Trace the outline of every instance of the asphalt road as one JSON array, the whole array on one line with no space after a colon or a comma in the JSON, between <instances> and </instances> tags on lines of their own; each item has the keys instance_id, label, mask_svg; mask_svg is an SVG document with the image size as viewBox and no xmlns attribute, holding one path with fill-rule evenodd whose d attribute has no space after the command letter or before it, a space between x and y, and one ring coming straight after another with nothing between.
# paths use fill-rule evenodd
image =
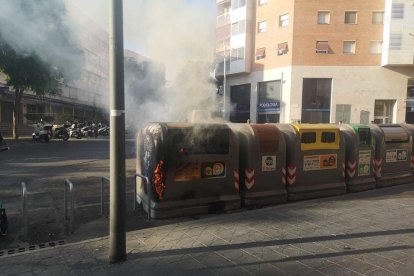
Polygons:
<instances>
[{"instance_id":1,"label":"asphalt road","mask_svg":"<svg viewBox=\"0 0 414 276\"><path fill-rule=\"evenodd\" d=\"M102 176L109 176L109 139L71 139L66 142L58 140L53 140L48 143L33 142L27 139L17 142L9 141L10 151L0 152L0 199L6 209L9 220L9 235L0 238L0 249L19 247L26 242L33 244L63 239L68 240L80 240L107 235L108 215L100 215L100 185ZM132 212L133 198L132 176L135 168L135 144L134 139L126 140L127 200L128 216L132 217L127 224L128 230L151 226L146 222L142 213ZM63 191L65 179L69 179L73 182L75 189L75 235L68 235L68 223L63 220ZM28 197L27 204L29 223L29 229L28 240L24 239L20 212L21 196L21 181L27 182ZM105 200L108 201L108 187L106 187Z\"/></svg>"}]
</instances>

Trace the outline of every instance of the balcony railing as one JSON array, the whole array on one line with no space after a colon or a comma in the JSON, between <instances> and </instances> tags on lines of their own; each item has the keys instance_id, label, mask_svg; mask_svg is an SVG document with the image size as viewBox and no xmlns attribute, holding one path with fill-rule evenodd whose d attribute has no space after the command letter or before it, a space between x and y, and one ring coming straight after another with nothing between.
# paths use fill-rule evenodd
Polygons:
<instances>
[{"instance_id":1,"label":"balcony railing","mask_svg":"<svg viewBox=\"0 0 414 276\"><path fill-rule=\"evenodd\" d=\"M216 21L217 26L221 26L223 25L230 24L230 17L231 17L230 13L223 13L225 14L218 15L217 18L217 23Z\"/></svg>"}]
</instances>

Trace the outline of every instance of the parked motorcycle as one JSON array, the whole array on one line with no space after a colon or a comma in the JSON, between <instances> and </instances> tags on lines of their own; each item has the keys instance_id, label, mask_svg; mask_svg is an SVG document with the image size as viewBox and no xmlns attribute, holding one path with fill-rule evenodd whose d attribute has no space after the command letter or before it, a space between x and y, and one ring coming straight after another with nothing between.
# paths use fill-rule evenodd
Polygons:
<instances>
[{"instance_id":1,"label":"parked motorcycle","mask_svg":"<svg viewBox=\"0 0 414 276\"><path fill-rule=\"evenodd\" d=\"M52 135L52 130L53 126L49 124L43 124L39 123L38 125L37 123L37 127L32 135L32 137L34 141L47 142L51 139Z\"/></svg>"},{"instance_id":2,"label":"parked motorcycle","mask_svg":"<svg viewBox=\"0 0 414 276\"><path fill-rule=\"evenodd\" d=\"M110 128L107 126L105 126L98 129L98 135L104 136L108 136L110 131Z\"/></svg>"},{"instance_id":3,"label":"parked motorcycle","mask_svg":"<svg viewBox=\"0 0 414 276\"><path fill-rule=\"evenodd\" d=\"M83 134L80 127L79 128L78 124L72 124L71 128L69 128L69 136L74 138L81 139L83 136Z\"/></svg>"},{"instance_id":4,"label":"parked motorcycle","mask_svg":"<svg viewBox=\"0 0 414 276\"><path fill-rule=\"evenodd\" d=\"M98 135L98 133L96 129L97 128L95 128L91 126L86 126L82 128L81 131L83 135L83 136L88 137L95 137L95 139Z\"/></svg>"},{"instance_id":5,"label":"parked motorcycle","mask_svg":"<svg viewBox=\"0 0 414 276\"><path fill-rule=\"evenodd\" d=\"M69 139L69 135L68 130L64 127L66 126L62 125L60 126L55 126L53 130L53 137L58 139L62 139L63 141L67 141Z\"/></svg>"}]
</instances>

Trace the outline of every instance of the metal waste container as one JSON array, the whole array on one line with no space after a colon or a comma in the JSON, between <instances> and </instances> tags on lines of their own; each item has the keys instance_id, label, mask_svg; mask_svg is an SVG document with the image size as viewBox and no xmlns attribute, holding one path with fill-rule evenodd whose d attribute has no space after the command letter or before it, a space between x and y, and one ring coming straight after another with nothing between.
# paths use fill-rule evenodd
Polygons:
<instances>
[{"instance_id":1,"label":"metal waste container","mask_svg":"<svg viewBox=\"0 0 414 276\"><path fill-rule=\"evenodd\" d=\"M382 124L380 125L370 125L372 134L376 141L376 145L375 149L376 153L373 161L374 171L378 187L390 186L412 182L413 180L413 175L411 169L411 164L412 146L411 137L406 129L400 125L396 124Z\"/></svg>"},{"instance_id":2,"label":"metal waste container","mask_svg":"<svg viewBox=\"0 0 414 276\"><path fill-rule=\"evenodd\" d=\"M296 200L328 196L342 194L346 192L346 185L344 180L345 172L345 145L338 127L334 125L324 124L277 124L278 128L282 131L285 136L287 151L287 188L289 200Z\"/></svg>"},{"instance_id":3,"label":"metal waste container","mask_svg":"<svg viewBox=\"0 0 414 276\"><path fill-rule=\"evenodd\" d=\"M283 135L277 127L273 124L228 124L237 136L239 143L239 180L240 192L242 200L242 206L249 208L281 203L287 201L286 182L286 147Z\"/></svg>"},{"instance_id":4,"label":"metal waste container","mask_svg":"<svg viewBox=\"0 0 414 276\"><path fill-rule=\"evenodd\" d=\"M371 135L371 128L367 125L356 124L348 125L343 124L339 126L342 134L345 140L345 180L348 192L355 192L376 188L376 182L372 166L375 155L375 147L374 140Z\"/></svg>"},{"instance_id":5,"label":"metal waste container","mask_svg":"<svg viewBox=\"0 0 414 276\"><path fill-rule=\"evenodd\" d=\"M137 139L137 173L147 176L151 183L149 194L146 189L145 184L141 179L137 177L137 201L142 204L148 213L148 194L151 199L151 216L155 218L164 218L196 214L202 214L240 208L240 198L235 174L238 170L238 144L230 128L225 124L162 123L153 123L141 130Z\"/></svg>"},{"instance_id":6,"label":"metal waste container","mask_svg":"<svg viewBox=\"0 0 414 276\"><path fill-rule=\"evenodd\" d=\"M412 150L410 158L411 169L414 171L414 125L410 124L400 124L400 126L401 126L407 130L411 137L411 142Z\"/></svg>"}]
</instances>

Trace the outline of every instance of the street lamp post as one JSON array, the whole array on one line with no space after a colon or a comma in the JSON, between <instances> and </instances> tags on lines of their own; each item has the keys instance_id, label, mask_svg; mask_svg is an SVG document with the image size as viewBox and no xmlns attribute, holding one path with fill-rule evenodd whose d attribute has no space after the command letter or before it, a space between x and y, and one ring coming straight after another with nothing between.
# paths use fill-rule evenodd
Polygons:
<instances>
[{"instance_id":1,"label":"street lamp post","mask_svg":"<svg viewBox=\"0 0 414 276\"><path fill-rule=\"evenodd\" d=\"M226 82L226 62L227 57L226 52L226 42L224 42L224 56L223 73L223 119L225 120L227 119L226 115L227 103Z\"/></svg>"},{"instance_id":2,"label":"street lamp post","mask_svg":"<svg viewBox=\"0 0 414 276\"><path fill-rule=\"evenodd\" d=\"M109 254L109 261L112 263L121 262L126 260L126 208L125 204L126 200L125 189L125 109L124 88L123 33L123 0L110 0L109 19L109 38L110 42L109 47L109 81L110 113L110 209Z\"/></svg>"}]
</instances>

